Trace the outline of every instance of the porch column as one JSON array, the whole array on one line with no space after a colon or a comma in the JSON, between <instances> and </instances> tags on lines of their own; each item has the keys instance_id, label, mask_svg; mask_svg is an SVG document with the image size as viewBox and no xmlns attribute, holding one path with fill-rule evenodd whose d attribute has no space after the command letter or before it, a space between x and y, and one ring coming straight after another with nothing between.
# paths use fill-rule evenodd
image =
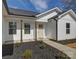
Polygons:
<instances>
[{"instance_id":1,"label":"porch column","mask_svg":"<svg viewBox=\"0 0 79 59\"><path fill-rule=\"evenodd\" d=\"M20 38L21 40L21 44L23 42L22 37L22 23L23 21L21 19L20 23L21 21L21 34Z\"/></svg>"},{"instance_id":2,"label":"porch column","mask_svg":"<svg viewBox=\"0 0 79 59\"><path fill-rule=\"evenodd\" d=\"M37 22L35 20L35 41L37 41Z\"/></svg>"}]
</instances>

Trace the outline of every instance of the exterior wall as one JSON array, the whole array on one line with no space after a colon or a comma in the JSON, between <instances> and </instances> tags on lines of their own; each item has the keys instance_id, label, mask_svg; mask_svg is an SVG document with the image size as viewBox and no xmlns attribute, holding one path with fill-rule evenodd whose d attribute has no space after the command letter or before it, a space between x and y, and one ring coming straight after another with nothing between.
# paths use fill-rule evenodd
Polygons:
<instances>
[{"instance_id":1,"label":"exterior wall","mask_svg":"<svg viewBox=\"0 0 79 59\"><path fill-rule=\"evenodd\" d=\"M74 18L67 14L68 15L63 16L62 18L58 20L58 40L61 40L72 39L76 38L76 23L74 19ZM66 34L66 24L67 22L70 23L70 34Z\"/></svg>"},{"instance_id":2,"label":"exterior wall","mask_svg":"<svg viewBox=\"0 0 79 59\"><path fill-rule=\"evenodd\" d=\"M58 14L57 12L53 12L49 14L44 16L37 19L36 21L43 22L48 22L48 19Z\"/></svg>"},{"instance_id":3,"label":"exterior wall","mask_svg":"<svg viewBox=\"0 0 79 59\"><path fill-rule=\"evenodd\" d=\"M20 26L19 21L17 21L13 19L9 18L10 19L3 18L3 27L2 25L3 29L2 27L3 31L2 35L3 34L2 36L4 36L1 38L3 38L2 42L3 40L3 43L14 43L14 39L15 40L19 41L20 39ZM9 35L9 26L8 22L9 22L12 21L17 22L17 34L13 35Z\"/></svg>"},{"instance_id":4,"label":"exterior wall","mask_svg":"<svg viewBox=\"0 0 79 59\"><path fill-rule=\"evenodd\" d=\"M46 38L51 39L57 40L56 39L56 21L52 19L51 20L53 21L51 21L47 23L46 22L45 30L45 34Z\"/></svg>"},{"instance_id":5,"label":"exterior wall","mask_svg":"<svg viewBox=\"0 0 79 59\"><path fill-rule=\"evenodd\" d=\"M3 33L2 34L3 38L2 36L3 40L2 40L4 45L5 42L6 44L9 43L15 43L20 42L21 32L21 23L20 20L23 20L23 23L28 23L29 23L31 27L30 34L24 34L24 28L22 29L23 33L23 41L26 41L24 42L28 41L32 40L30 41L34 40L35 36L35 28L34 21L30 21L30 19L17 18L15 17L16 18L12 17L3 17L3 21L2 19L3 23L2 21L3 25L2 27ZM11 21L18 23L17 24L17 29L16 34L12 35L9 35L9 29L8 31L9 27L8 22L10 22ZM25 24L22 24L22 26L23 25ZM27 20L28 20L28 21L27 22ZM23 26L23 27L24 27L25 26Z\"/></svg>"},{"instance_id":6,"label":"exterior wall","mask_svg":"<svg viewBox=\"0 0 79 59\"><path fill-rule=\"evenodd\" d=\"M22 23L23 31L22 29L23 33L23 42L27 42L28 40L32 41L35 40L35 22L33 21L29 21L23 20L23 25ZM24 34L24 23L30 24L30 34ZM29 20L30 20L30 19L29 18Z\"/></svg>"}]
</instances>

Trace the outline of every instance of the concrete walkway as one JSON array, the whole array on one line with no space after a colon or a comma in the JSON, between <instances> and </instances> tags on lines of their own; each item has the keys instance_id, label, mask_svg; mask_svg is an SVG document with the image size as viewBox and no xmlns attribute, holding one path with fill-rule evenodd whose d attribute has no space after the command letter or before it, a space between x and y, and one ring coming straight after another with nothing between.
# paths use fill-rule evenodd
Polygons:
<instances>
[{"instance_id":1,"label":"concrete walkway","mask_svg":"<svg viewBox=\"0 0 79 59\"><path fill-rule=\"evenodd\" d=\"M76 59L76 49L71 48L61 44L48 40L43 40L43 42L51 46L52 47L53 47L59 50L60 51L61 51L67 55L69 57L71 58L69 59Z\"/></svg>"}]
</instances>

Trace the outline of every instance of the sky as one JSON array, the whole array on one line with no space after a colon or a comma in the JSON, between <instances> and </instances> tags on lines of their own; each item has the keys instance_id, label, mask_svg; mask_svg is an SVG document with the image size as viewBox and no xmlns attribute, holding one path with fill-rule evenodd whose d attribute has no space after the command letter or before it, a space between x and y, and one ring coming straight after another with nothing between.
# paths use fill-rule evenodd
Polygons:
<instances>
[{"instance_id":1,"label":"sky","mask_svg":"<svg viewBox=\"0 0 79 59\"><path fill-rule=\"evenodd\" d=\"M77 1L73 0L7 0L7 3L8 7L18 9L27 10L36 12L41 13L53 8L58 7L62 10L65 11L70 10L68 9L73 9L75 13L76 9L76 3L75 2Z\"/></svg>"}]
</instances>

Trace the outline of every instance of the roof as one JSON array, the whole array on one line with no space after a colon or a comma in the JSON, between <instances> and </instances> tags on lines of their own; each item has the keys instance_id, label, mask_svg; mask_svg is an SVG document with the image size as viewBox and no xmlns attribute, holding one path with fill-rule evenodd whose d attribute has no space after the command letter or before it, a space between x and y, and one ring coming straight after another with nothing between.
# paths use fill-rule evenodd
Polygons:
<instances>
[{"instance_id":1,"label":"roof","mask_svg":"<svg viewBox=\"0 0 79 59\"><path fill-rule=\"evenodd\" d=\"M56 7L47 11L44 12L39 14L40 13L38 13L31 11L18 9L10 8L7 6L6 0L3 0L3 3L6 9L8 14L10 15L23 16L33 17L37 17L51 13L53 11L55 11L59 13L62 12L58 7Z\"/></svg>"},{"instance_id":2,"label":"roof","mask_svg":"<svg viewBox=\"0 0 79 59\"><path fill-rule=\"evenodd\" d=\"M71 9L59 15L58 18L60 18L68 14L69 14L76 19L76 15L75 12Z\"/></svg>"},{"instance_id":3,"label":"roof","mask_svg":"<svg viewBox=\"0 0 79 59\"><path fill-rule=\"evenodd\" d=\"M53 8L40 14L36 15L36 17L39 17L52 12L53 11L57 11L55 12L61 13L63 11L61 10L57 7L56 7L54 8Z\"/></svg>"},{"instance_id":4,"label":"roof","mask_svg":"<svg viewBox=\"0 0 79 59\"><path fill-rule=\"evenodd\" d=\"M38 14L38 13L26 10L17 9L11 8L9 8L9 13L13 15L25 16L36 17L34 16Z\"/></svg>"},{"instance_id":5,"label":"roof","mask_svg":"<svg viewBox=\"0 0 79 59\"><path fill-rule=\"evenodd\" d=\"M34 17L36 17L34 16L38 14L38 13L31 11L18 9L10 8L7 6L6 0L2 0L3 2L3 4L8 14L8 15L12 15L21 16Z\"/></svg>"},{"instance_id":6,"label":"roof","mask_svg":"<svg viewBox=\"0 0 79 59\"><path fill-rule=\"evenodd\" d=\"M55 11L59 14L53 17L51 17L55 19L56 18L60 18L67 14L68 13L74 17L76 20L76 16L73 10L72 9L65 12L62 11L57 7L54 8L44 12L40 14L32 11L24 10L11 8L8 8L6 1L7 0L3 0L3 3L6 9L8 14L11 15L22 16L35 17L39 17L44 15L49 14L54 11ZM50 17L50 19L51 19L51 18Z\"/></svg>"},{"instance_id":7,"label":"roof","mask_svg":"<svg viewBox=\"0 0 79 59\"><path fill-rule=\"evenodd\" d=\"M57 20L58 20L69 13L76 21L76 16L75 12L71 9L65 12L62 12L57 15L53 17L52 17L49 19L48 20L52 19Z\"/></svg>"}]
</instances>

